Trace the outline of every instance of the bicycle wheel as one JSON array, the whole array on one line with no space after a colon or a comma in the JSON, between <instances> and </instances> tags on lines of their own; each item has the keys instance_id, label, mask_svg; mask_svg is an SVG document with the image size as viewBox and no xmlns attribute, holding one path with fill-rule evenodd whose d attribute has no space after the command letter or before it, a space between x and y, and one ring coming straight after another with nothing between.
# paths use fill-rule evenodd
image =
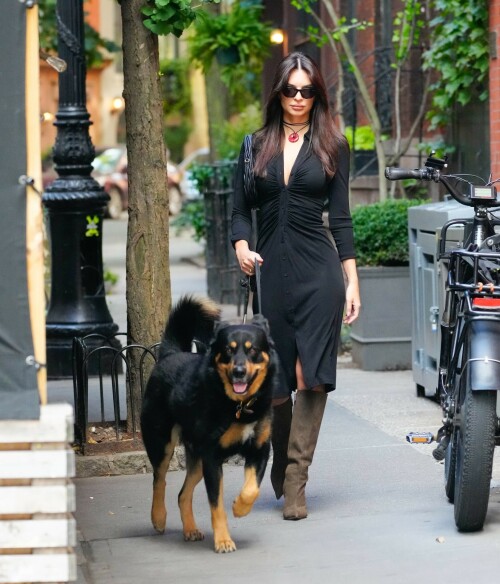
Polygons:
<instances>
[{"instance_id":1,"label":"bicycle wheel","mask_svg":"<svg viewBox=\"0 0 500 584\"><path fill-rule=\"evenodd\" d=\"M457 450L457 433L455 430L450 438L448 445L445 452L444 473L445 471L445 489L446 495L450 503L454 503L455 491L456 456Z\"/></svg>"},{"instance_id":2,"label":"bicycle wheel","mask_svg":"<svg viewBox=\"0 0 500 584\"><path fill-rule=\"evenodd\" d=\"M466 532L482 530L485 520L489 501L490 487L495 441L496 419L496 391L481 391L473 392L467 382L467 375L462 375L463 383L461 395L461 425L455 429L457 434L454 503L455 522L459 531Z\"/></svg>"}]
</instances>

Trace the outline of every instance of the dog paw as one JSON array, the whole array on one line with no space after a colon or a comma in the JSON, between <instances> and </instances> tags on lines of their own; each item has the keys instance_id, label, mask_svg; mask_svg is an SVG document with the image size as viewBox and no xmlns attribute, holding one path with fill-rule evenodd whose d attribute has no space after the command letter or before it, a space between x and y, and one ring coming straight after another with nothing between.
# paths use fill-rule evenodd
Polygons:
<instances>
[{"instance_id":1,"label":"dog paw","mask_svg":"<svg viewBox=\"0 0 500 584\"><path fill-rule=\"evenodd\" d=\"M236 546L234 542L229 538L230 539L218 540L220 541L215 541L215 552L218 553L230 553L236 551Z\"/></svg>"},{"instance_id":2,"label":"dog paw","mask_svg":"<svg viewBox=\"0 0 500 584\"><path fill-rule=\"evenodd\" d=\"M204 533L197 529L193 529L184 533L184 541L200 541L204 539Z\"/></svg>"},{"instance_id":3,"label":"dog paw","mask_svg":"<svg viewBox=\"0 0 500 584\"><path fill-rule=\"evenodd\" d=\"M152 514L151 518L152 524L154 528L159 534L163 534L165 530L166 524L166 513L154 513L156 514Z\"/></svg>"},{"instance_id":4,"label":"dog paw","mask_svg":"<svg viewBox=\"0 0 500 584\"><path fill-rule=\"evenodd\" d=\"M253 506L253 502L244 502L239 496L233 503L232 509L234 517L243 517L247 515L251 510Z\"/></svg>"}]
</instances>

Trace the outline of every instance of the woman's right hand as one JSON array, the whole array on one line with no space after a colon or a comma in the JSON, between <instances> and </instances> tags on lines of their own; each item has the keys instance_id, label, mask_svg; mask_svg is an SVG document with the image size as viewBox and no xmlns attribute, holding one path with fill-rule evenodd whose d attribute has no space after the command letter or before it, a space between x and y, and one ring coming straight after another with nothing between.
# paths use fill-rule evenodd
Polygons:
<instances>
[{"instance_id":1,"label":"woman's right hand","mask_svg":"<svg viewBox=\"0 0 500 584\"><path fill-rule=\"evenodd\" d=\"M248 242L244 240L240 240L235 243L235 248L237 259L239 263L241 271L250 276L255 273L255 263L256 259L260 266L263 262L263 258L256 252L250 250L248 246Z\"/></svg>"}]
</instances>

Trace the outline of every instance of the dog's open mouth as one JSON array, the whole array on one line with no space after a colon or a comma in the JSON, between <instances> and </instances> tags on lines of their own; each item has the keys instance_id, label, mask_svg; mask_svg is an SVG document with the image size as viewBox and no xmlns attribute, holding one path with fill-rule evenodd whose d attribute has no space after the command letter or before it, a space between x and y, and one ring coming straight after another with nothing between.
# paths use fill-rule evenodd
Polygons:
<instances>
[{"instance_id":1,"label":"dog's open mouth","mask_svg":"<svg viewBox=\"0 0 500 584\"><path fill-rule=\"evenodd\" d=\"M249 389L256 376L256 372L250 379L244 380L238 380L233 378L233 389L234 393L238 395L242 395L246 393Z\"/></svg>"},{"instance_id":2,"label":"dog's open mouth","mask_svg":"<svg viewBox=\"0 0 500 584\"><path fill-rule=\"evenodd\" d=\"M234 393L239 394L243 394L247 391L248 387L248 384L244 382L234 382L233 385L233 389Z\"/></svg>"}]
</instances>

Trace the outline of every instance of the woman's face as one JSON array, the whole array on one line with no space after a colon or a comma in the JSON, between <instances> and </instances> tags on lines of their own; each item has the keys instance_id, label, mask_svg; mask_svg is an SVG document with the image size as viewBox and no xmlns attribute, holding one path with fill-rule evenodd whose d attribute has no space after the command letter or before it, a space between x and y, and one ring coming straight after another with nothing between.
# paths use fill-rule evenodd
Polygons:
<instances>
[{"instance_id":1,"label":"woman's face","mask_svg":"<svg viewBox=\"0 0 500 584\"><path fill-rule=\"evenodd\" d=\"M283 117L284 121L299 123L302 121L306 122L309 118L310 112L314 103L314 96L308 99L304 98L299 91L295 96L288 98L282 92L280 95L281 104L283 109ZM301 69L296 69L290 74L287 85L292 86L298 89L313 87L311 80L305 71Z\"/></svg>"}]
</instances>

